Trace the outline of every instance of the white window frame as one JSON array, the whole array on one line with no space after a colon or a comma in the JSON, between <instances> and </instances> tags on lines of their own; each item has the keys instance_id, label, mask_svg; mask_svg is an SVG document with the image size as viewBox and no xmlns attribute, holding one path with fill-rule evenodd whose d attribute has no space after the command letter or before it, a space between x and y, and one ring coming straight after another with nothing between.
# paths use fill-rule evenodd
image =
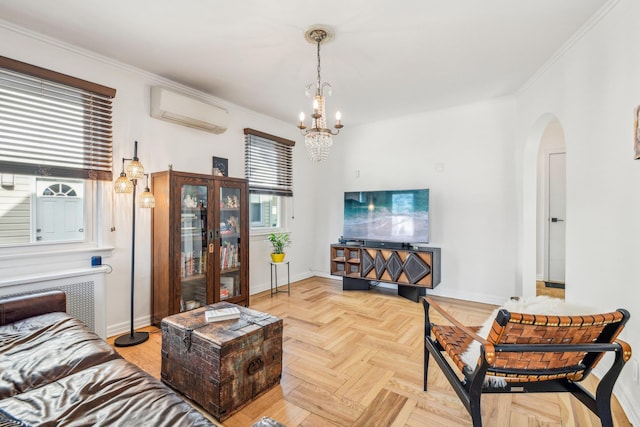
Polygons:
<instances>
[{"instance_id":1,"label":"white window frame","mask_svg":"<svg viewBox=\"0 0 640 427\"><path fill-rule=\"evenodd\" d=\"M279 219L277 227L250 227L250 236L264 236L268 235L272 233L283 232L289 231L290 227L290 216L287 214L290 210L290 205L292 197L279 196L275 195L278 199L278 211Z\"/></svg>"},{"instance_id":2,"label":"white window frame","mask_svg":"<svg viewBox=\"0 0 640 427\"><path fill-rule=\"evenodd\" d=\"M85 214L85 240L79 240L60 241L52 242L39 242L33 241L29 243L5 244L0 245L0 256L12 254L20 255L29 254L40 254L48 252L55 253L66 251L86 251L90 252L101 247L109 249L111 247L104 245L106 238L101 236L98 229L99 220L98 217L102 209L102 195L107 189L100 188L99 182L94 180L84 180L85 184L84 204ZM38 176L31 176L33 190L31 203L35 205L35 182ZM35 210L32 210L31 216L32 234L35 222Z\"/></svg>"}]
</instances>

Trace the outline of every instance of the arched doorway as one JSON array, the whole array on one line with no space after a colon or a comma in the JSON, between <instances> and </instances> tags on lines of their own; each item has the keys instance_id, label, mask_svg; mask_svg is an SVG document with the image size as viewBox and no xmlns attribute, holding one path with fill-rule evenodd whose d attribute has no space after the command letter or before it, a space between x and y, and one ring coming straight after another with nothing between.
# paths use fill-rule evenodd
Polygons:
<instances>
[{"instance_id":1,"label":"arched doorway","mask_svg":"<svg viewBox=\"0 0 640 427\"><path fill-rule=\"evenodd\" d=\"M549 192L547 186L550 182L546 172L551 172L549 165L552 153L558 154L565 152L564 135L560 121L552 114L545 114L538 119L532 127L525 143L523 159L522 228L522 287L521 292L523 296L535 296L537 292L537 283L540 279L544 280L549 270L549 262L554 255L549 256L550 241L548 232L552 229L546 223L551 221L549 209ZM558 163L559 158L553 158L553 163ZM565 219L556 216L555 219ZM559 223L564 225L563 220Z\"/></svg>"},{"instance_id":2,"label":"arched doorway","mask_svg":"<svg viewBox=\"0 0 640 427\"><path fill-rule=\"evenodd\" d=\"M537 183L536 254L536 294L564 298L565 274L566 181L565 164L566 152L564 132L560 123L557 119L553 119L547 125L541 138L538 153Z\"/></svg>"}]
</instances>

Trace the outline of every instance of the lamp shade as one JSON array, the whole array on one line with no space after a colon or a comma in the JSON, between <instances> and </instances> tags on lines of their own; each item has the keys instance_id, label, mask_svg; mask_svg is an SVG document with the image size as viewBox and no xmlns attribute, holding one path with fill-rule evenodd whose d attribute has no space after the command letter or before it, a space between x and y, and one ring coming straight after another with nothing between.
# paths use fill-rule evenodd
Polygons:
<instances>
[{"instance_id":1,"label":"lamp shade","mask_svg":"<svg viewBox=\"0 0 640 427\"><path fill-rule=\"evenodd\" d=\"M114 191L117 193L131 193L133 190L133 184L131 180L127 176L123 171L114 184Z\"/></svg>"},{"instance_id":2,"label":"lamp shade","mask_svg":"<svg viewBox=\"0 0 640 427\"><path fill-rule=\"evenodd\" d=\"M125 171L126 169L126 176L130 179L140 179L144 177L144 168L142 164L136 159L129 162L126 166Z\"/></svg>"},{"instance_id":3,"label":"lamp shade","mask_svg":"<svg viewBox=\"0 0 640 427\"><path fill-rule=\"evenodd\" d=\"M139 202L139 206L142 208L154 208L155 206L155 198L148 187L146 187L143 193L140 194Z\"/></svg>"}]
</instances>

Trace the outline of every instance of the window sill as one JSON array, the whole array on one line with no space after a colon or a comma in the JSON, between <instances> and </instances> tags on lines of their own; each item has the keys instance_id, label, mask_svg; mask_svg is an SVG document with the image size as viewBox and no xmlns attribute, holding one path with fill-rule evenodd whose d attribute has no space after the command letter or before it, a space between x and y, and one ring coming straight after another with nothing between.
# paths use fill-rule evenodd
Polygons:
<instances>
[{"instance_id":1,"label":"window sill","mask_svg":"<svg viewBox=\"0 0 640 427\"><path fill-rule=\"evenodd\" d=\"M27 256L31 258L35 256L56 256L65 255L69 256L89 254L94 255L109 256L115 248L110 246L88 246L86 243L69 245L65 244L53 244L49 245L45 244L28 246L10 247L9 246L0 248L0 262L19 259L23 259Z\"/></svg>"},{"instance_id":2,"label":"window sill","mask_svg":"<svg viewBox=\"0 0 640 427\"><path fill-rule=\"evenodd\" d=\"M70 248L60 248L60 244L55 248L50 247L28 248L31 252L19 251L8 252L9 248L4 248L0 253L0 282L7 283L24 280L24 276L51 274L57 274L66 271L71 271L79 269L90 269L92 256L101 256L108 259L115 248L104 246L89 246Z\"/></svg>"},{"instance_id":3,"label":"window sill","mask_svg":"<svg viewBox=\"0 0 640 427\"><path fill-rule=\"evenodd\" d=\"M269 228L271 229L251 230L250 231L250 238L267 237L271 234L274 233L280 233L285 232L290 233L290 232L282 228Z\"/></svg>"},{"instance_id":4,"label":"window sill","mask_svg":"<svg viewBox=\"0 0 640 427\"><path fill-rule=\"evenodd\" d=\"M16 276L9 279L0 281L0 288L25 284L29 284L45 280L50 281L68 278L71 277L76 277L90 275L100 273L109 273L110 271L109 267L105 265L101 266L81 268L60 271L56 271L52 273L46 273L32 274L20 276Z\"/></svg>"}]
</instances>

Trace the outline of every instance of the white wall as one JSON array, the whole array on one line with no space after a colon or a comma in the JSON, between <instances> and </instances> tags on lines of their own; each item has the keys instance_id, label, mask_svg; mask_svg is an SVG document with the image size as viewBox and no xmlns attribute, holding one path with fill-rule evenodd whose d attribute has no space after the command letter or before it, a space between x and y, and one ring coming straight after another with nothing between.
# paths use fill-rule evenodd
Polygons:
<instances>
[{"instance_id":1,"label":"white wall","mask_svg":"<svg viewBox=\"0 0 640 427\"><path fill-rule=\"evenodd\" d=\"M513 143L515 136L515 99L500 100L405 117L347 129L335 139L334 148L325 167L323 186L317 194L323 200L318 206L316 239L321 250L316 256L314 268L325 273L329 268L329 243L336 242L342 232L343 191L430 188L430 210L431 244L442 249L442 281L433 294L497 303L502 303L515 292L516 234L516 213L513 156Z\"/></svg>"},{"instance_id":2,"label":"white wall","mask_svg":"<svg viewBox=\"0 0 640 427\"><path fill-rule=\"evenodd\" d=\"M243 128L249 127L290 139L302 139L293 123L285 123L181 86L159 77L23 30L17 27L0 25L0 55L50 69L117 89L113 110L114 180L121 170L121 159L133 157L134 139L139 142L138 155L147 172L166 170L170 163L175 170L211 174L213 155L229 159L230 176L244 177L244 141ZM111 183L107 183L101 194L103 206L100 216L101 247L114 247L113 252L96 250L113 269L106 282L107 334L112 335L129 330L129 306L131 239L131 195L117 195L113 193ZM230 113L230 125L225 133L216 135L151 118L149 114L149 92L152 85L162 85L176 89L228 109ZM310 276L308 261L314 249L307 243L313 239L312 230L313 208L310 188L315 180L314 171L310 170L303 142L298 142L294 150L294 170L295 218L288 222L294 241L289 251L292 280ZM150 210L139 209L136 215L135 326L148 325L151 311L150 258ZM37 257L0 256L0 269L3 273L3 280L11 281L20 276L33 273L34 265L41 274L61 268L60 256L53 258L45 254ZM251 238L250 255L250 280L251 294L269 288L268 254L270 250L263 235ZM64 268L89 266L91 253L81 252L64 254ZM116 231L109 231L113 225Z\"/></svg>"},{"instance_id":3,"label":"white wall","mask_svg":"<svg viewBox=\"0 0 640 427\"><path fill-rule=\"evenodd\" d=\"M637 265L640 254L640 200L640 162L633 160L633 110L640 102L640 57L636 54L640 31L637 20L640 15L640 3L634 0L621 0L616 6L528 85L518 96L518 167L526 172L522 182L525 193L518 196L524 201L520 217L526 217L530 208L530 181L535 178L530 172L531 155L535 138L527 138L541 117L551 114L558 118L564 130L567 153L566 300L605 309L621 307L628 309L633 315L622 336L637 350L640 346L640 270ZM640 385L631 378L636 357L624 370L618 384L617 394L633 424L639 425ZM535 227L533 221L525 220L522 225L523 246L522 272L525 285L535 280L533 262L526 254L530 251L528 237Z\"/></svg>"}]
</instances>

